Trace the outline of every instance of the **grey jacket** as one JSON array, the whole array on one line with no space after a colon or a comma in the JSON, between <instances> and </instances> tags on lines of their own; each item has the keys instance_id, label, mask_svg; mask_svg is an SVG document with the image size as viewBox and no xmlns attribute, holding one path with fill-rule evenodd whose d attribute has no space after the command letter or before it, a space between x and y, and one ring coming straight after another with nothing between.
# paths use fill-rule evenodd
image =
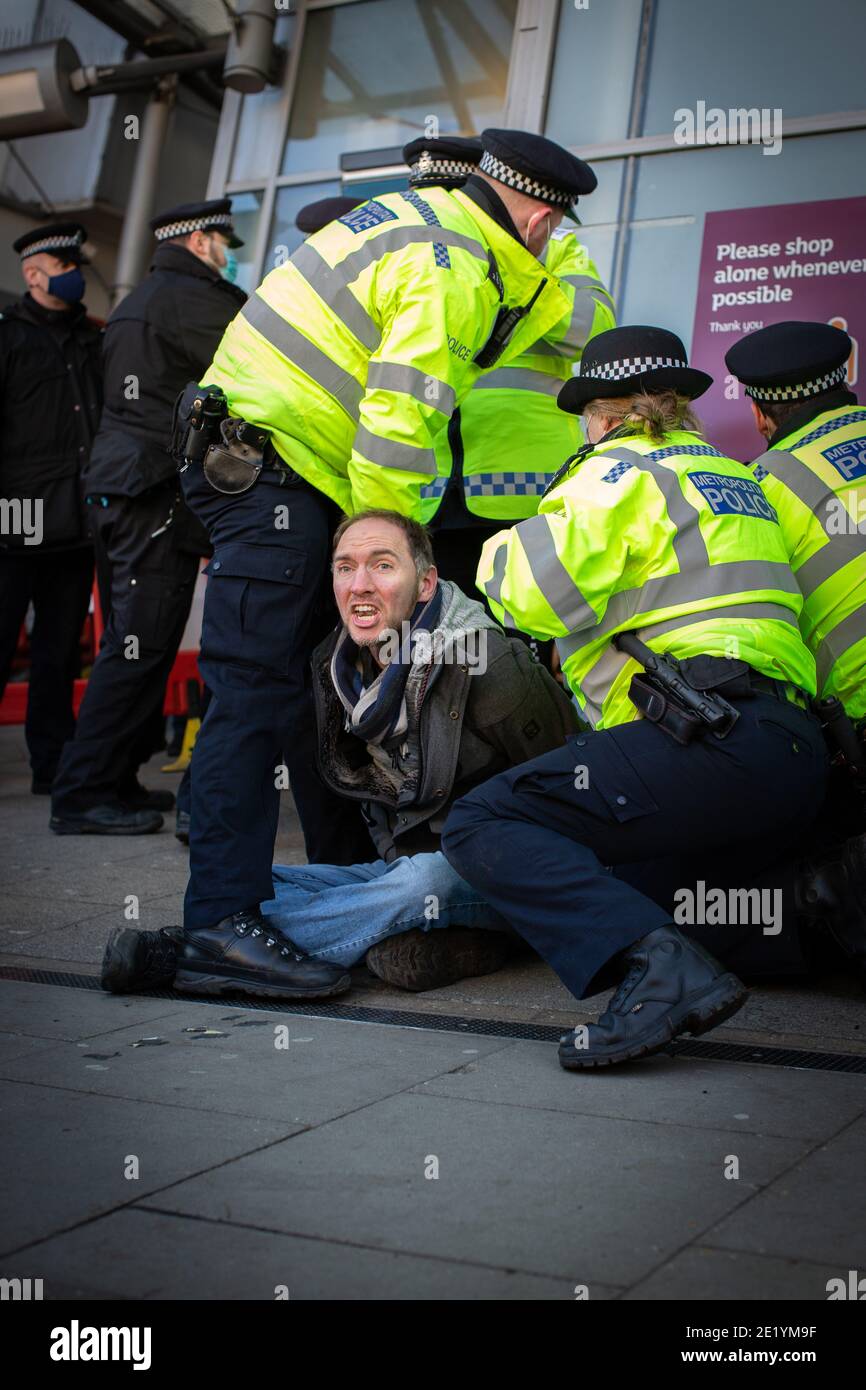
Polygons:
<instances>
[{"instance_id":1,"label":"grey jacket","mask_svg":"<svg viewBox=\"0 0 866 1390\"><path fill-rule=\"evenodd\" d=\"M338 794L360 801L376 850L383 860L436 848L451 804L478 784L507 769L562 745L579 727L570 699L519 639L509 638L481 606L448 581L440 581L443 593L442 610L432 651L418 651L405 684L409 731L388 745L392 766L387 777L362 740L345 730L345 713L331 681L330 666L339 631L333 633L313 652L312 677L318 732L319 770L327 785Z\"/></svg>"}]
</instances>

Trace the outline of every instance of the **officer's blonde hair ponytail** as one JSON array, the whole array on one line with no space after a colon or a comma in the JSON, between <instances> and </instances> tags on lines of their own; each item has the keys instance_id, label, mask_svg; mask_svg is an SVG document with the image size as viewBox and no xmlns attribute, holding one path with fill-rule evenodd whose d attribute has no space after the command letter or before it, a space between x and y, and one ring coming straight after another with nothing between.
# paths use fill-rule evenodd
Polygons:
<instances>
[{"instance_id":1,"label":"officer's blonde hair ponytail","mask_svg":"<svg viewBox=\"0 0 866 1390\"><path fill-rule=\"evenodd\" d=\"M583 413L588 416L599 416L614 421L616 425L625 424L634 425L636 432L643 433L654 443L662 443L666 434L679 430L702 433L702 425L692 409L690 400L672 389L667 389L652 393L643 391L627 397L591 400Z\"/></svg>"}]
</instances>

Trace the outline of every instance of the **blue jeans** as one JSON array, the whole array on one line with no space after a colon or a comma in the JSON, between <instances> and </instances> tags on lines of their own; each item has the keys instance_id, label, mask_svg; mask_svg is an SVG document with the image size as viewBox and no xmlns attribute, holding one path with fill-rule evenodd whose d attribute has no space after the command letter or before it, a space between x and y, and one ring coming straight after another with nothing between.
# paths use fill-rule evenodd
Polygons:
<instances>
[{"instance_id":1,"label":"blue jeans","mask_svg":"<svg viewBox=\"0 0 866 1390\"><path fill-rule=\"evenodd\" d=\"M504 919L454 871L440 852L407 855L389 863L383 861L347 866L316 864L273 866L274 899L262 902L261 911L268 921L281 930L306 954L346 966L357 964L374 944L386 938L416 928L423 930L452 926L493 929L513 934Z\"/></svg>"}]
</instances>

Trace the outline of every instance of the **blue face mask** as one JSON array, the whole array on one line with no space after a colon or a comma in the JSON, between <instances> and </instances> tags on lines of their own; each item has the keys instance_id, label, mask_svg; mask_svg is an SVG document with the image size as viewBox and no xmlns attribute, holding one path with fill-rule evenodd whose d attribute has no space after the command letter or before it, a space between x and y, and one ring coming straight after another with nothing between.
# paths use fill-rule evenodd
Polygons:
<instances>
[{"instance_id":1,"label":"blue face mask","mask_svg":"<svg viewBox=\"0 0 866 1390\"><path fill-rule=\"evenodd\" d=\"M86 286L84 277L80 268L76 267L59 275L49 276L47 286L47 292L69 304L75 304L83 298Z\"/></svg>"},{"instance_id":2,"label":"blue face mask","mask_svg":"<svg viewBox=\"0 0 866 1390\"><path fill-rule=\"evenodd\" d=\"M579 416L579 422L584 441L586 444L590 443L588 435L588 418L584 415Z\"/></svg>"},{"instance_id":3,"label":"blue face mask","mask_svg":"<svg viewBox=\"0 0 866 1390\"><path fill-rule=\"evenodd\" d=\"M221 269L222 277L231 283L235 283L237 278L238 268L238 262L235 253L232 249L226 248L224 253L225 255L225 264Z\"/></svg>"}]
</instances>

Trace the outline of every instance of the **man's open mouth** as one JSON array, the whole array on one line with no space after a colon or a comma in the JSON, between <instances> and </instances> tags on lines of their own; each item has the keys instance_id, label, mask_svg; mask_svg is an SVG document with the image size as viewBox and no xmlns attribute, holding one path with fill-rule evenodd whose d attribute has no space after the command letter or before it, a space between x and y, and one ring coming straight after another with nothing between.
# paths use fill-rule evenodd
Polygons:
<instances>
[{"instance_id":1,"label":"man's open mouth","mask_svg":"<svg viewBox=\"0 0 866 1390\"><path fill-rule=\"evenodd\" d=\"M357 604L351 606L350 615L354 624L359 627L364 628L373 626L379 617L379 611L376 606L368 604Z\"/></svg>"}]
</instances>

